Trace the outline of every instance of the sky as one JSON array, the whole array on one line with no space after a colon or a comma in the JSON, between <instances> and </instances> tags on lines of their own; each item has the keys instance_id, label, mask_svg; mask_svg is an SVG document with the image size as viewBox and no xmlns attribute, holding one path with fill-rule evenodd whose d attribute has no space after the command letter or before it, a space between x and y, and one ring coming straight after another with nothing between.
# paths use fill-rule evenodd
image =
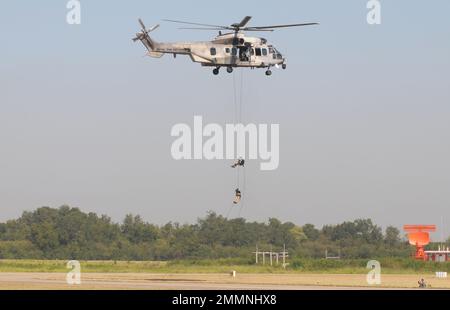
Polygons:
<instances>
[{"instance_id":1,"label":"sky","mask_svg":"<svg viewBox=\"0 0 450 310\"><path fill-rule=\"evenodd\" d=\"M330 1L226 1L221 4L208 1L81 1L81 25L66 24L67 1L37 1L3 0L0 12L0 221L11 219L42 206L57 207L66 204L84 211L106 214L118 222L128 213L139 214L147 221L158 224L169 222L191 223L211 210L232 217L241 216L250 221L266 221L270 216L299 224L312 223L319 226L370 217L377 225L430 224L445 225L445 235L450 234L450 21L450 2L445 0L423 1L381 1L381 25L368 25L366 0ZM237 178L228 161L187 160L175 161L170 154L172 126L178 123L192 124L194 115L201 115L205 123L230 123L234 122L233 76L223 70L219 76L182 56L175 59L167 55L160 59L145 57L144 46L130 40L140 28L136 18L142 18L147 25L162 24L151 36L159 42L211 40L217 33L207 31L185 31L161 19L179 19L203 23L228 25L239 21L246 15L253 16L250 26L319 21L321 26L288 29L262 34L288 58L288 70L275 70L269 79L262 70L235 70L234 79L243 78L242 123L280 124L280 167L274 171L260 171L258 160L246 162L243 208L231 208Z\"/></svg>"}]
</instances>

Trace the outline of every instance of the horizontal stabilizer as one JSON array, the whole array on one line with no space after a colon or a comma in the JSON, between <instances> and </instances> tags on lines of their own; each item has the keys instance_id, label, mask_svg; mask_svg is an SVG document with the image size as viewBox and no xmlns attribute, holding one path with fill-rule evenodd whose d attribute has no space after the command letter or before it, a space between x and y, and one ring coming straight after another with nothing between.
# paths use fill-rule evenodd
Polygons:
<instances>
[{"instance_id":1,"label":"horizontal stabilizer","mask_svg":"<svg viewBox=\"0 0 450 310\"><path fill-rule=\"evenodd\" d=\"M154 58L161 58L164 54L159 52L155 52L151 51L153 52L148 52L147 55Z\"/></svg>"}]
</instances>

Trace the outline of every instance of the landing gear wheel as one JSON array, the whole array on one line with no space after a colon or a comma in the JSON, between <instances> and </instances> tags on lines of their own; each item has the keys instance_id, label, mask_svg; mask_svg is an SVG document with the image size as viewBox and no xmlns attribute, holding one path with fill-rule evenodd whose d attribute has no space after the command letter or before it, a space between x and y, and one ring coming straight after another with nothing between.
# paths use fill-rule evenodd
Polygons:
<instances>
[{"instance_id":1,"label":"landing gear wheel","mask_svg":"<svg viewBox=\"0 0 450 310\"><path fill-rule=\"evenodd\" d=\"M272 71L270 70L268 70L265 72L266 76L271 76L272 75Z\"/></svg>"},{"instance_id":2,"label":"landing gear wheel","mask_svg":"<svg viewBox=\"0 0 450 310\"><path fill-rule=\"evenodd\" d=\"M228 73L232 73L233 72L233 68L231 67L227 67L227 71Z\"/></svg>"},{"instance_id":3,"label":"landing gear wheel","mask_svg":"<svg viewBox=\"0 0 450 310\"><path fill-rule=\"evenodd\" d=\"M284 71L287 67L287 65L286 64L282 64L282 68Z\"/></svg>"},{"instance_id":4,"label":"landing gear wheel","mask_svg":"<svg viewBox=\"0 0 450 310\"><path fill-rule=\"evenodd\" d=\"M213 71L214 76L215 75L218 75L219 73L219 68L215 68Z\"/></svg>"}]
</instances>

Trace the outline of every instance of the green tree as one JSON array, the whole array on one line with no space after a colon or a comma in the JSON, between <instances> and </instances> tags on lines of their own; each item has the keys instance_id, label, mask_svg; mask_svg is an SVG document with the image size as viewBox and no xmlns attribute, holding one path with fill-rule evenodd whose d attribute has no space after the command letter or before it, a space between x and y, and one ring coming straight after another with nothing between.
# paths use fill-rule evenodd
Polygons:
<instances>
[{"instance_id":1,"label":"green tree","mask_svg":"<svg viewBox=\"0 0 450 310\"><path fill-rule=\"evenodd\" d=\"M390 246L394 246L398 245L401 241L400 235L400 231L395 227L391 226L388 226L385 231L385 237L384 239L386 243Z\"/></svg>"},{"instance_id":2,"label":"green tree","mask_svg":"<svg viewBox=\"0 0 450 310\"><path fill-rule=\"evenodd\" d=\"M320 231L318 229L317 230L313 224L306 224L302 227L303 229L303 231L306 236L308 240L310 240L314 241L318 239L320 235Z\"/></svg>"},{"instance_id":3,"label":"green tree","mask_svg":"<svg viewBox=\"0 0 450 310\"><path fill-rule=\"evenodd\" d=\"M267 223L249 222L242 218L228 219L211 211L204 217L198 219L196 223L182 225L170 222L161 226L150 224L138 215L127 215L121 224L115 223L106 215L99 216L94 213L85 213L77 208L63 206L59 208L41 207L32 212L24 212L21 217L0 224L0 258L37 258L68 259L161 260L195 258L247 257L257 244L260 249L273 247L274 250L281 249L285 243L290 254L302 257L323 257L326 248L335 253L340 249L343 257L356 258L368 258L374 255L407 256L411 249L408 244L400 240L400 232L394 227L388 227L383 235L381 229L369 219L361 219L345 222L335 225L327 225L320 229L315 228L311 223L300 227L291 222L283 222L275 218L270 218Z\"/></svg>"}]
</instances>

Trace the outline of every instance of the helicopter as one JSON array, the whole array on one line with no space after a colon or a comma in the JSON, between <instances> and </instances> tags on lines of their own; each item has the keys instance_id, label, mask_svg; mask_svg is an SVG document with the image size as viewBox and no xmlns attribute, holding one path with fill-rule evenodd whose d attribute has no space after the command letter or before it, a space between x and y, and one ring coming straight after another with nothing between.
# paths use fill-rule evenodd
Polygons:
<instances>
[{"instance_id":1,"label":"helicopter","mask_svg":"<svg viewBox=\"0 0 450 310\"><path fill-rule=\"evenodd\" d=\"M252 17L247 15L241 22L226 26L195 23L184 21L163 19L163 21L193 26L198 27L186 27L178 29L205 30L212 30L219 31L219 35L211 41L200 42L172 43L159 43L150 37L149 33L157 29L160 25L156 25L149 29L147 29L142 20L138 19L142 29L132 40L135 42L140 40L148 51L147 55L154 58L159 58L166 54L171 54L175 57L178 55L188 55L193 62L199 63L205 67L214 67L213 74L218 76L220 68L225 67L228 73L232 73L234 68L238 67L251 68L267 68L265 74L268 76L272 75L271 67L278 67L287 68L286 59L277 49L264 38L246 36L244 32L271 32L279 28L297 27L304 26L317 25L320 23L306 23L282 25L251 27L247 26ZM225 33L222 31L230 31Z\"/></svg>"}]
</instances>

